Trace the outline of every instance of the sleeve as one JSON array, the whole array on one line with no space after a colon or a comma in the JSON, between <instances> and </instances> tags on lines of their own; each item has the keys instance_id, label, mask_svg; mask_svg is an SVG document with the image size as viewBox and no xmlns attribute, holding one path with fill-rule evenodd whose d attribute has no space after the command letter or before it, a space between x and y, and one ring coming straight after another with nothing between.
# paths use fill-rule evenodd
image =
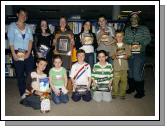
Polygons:
<instances>
[{"instance_id":1,"label":"sleeve","mask_svg":"<svg viewBox=\"0 0 167 128\"><path fill-rule=\"evenodd\" d=\"M91 77L91 69L89 64L88 67L87 73L88 77Z\"/></svg>"},{"instance_id":2,"label":"sleeve","mask_svg":"<svg viewBox=\"0 0 167 128\"><path fill-rule=\"evenodd\" d=\"M94 67L93 67L91 76L94 80L95 78L95 64Z\"/></svg>"},{"instance_id":3,"label":"sleeve","mask_svg":"<svg viewBox=\"0 0 167 128\"><path fill-rule=\"evenodd\" d=\"M149 44L151 40L151 37L149 29L145 26L143 26L143 34L141 38L143 45L145 46Z\"/></svg>"},{"instance_id":4,"label":"sleeve","mask_svg":"<svg viewBox=\"0 0 167 128\"><path fill-rule=\"evenodd\" d=\"M74 73L75 69L73 64L70 72L70 76L69 74L70 78L72 78L74 77Z\"/></svg>"},{"instance_id":5,"label":"sleeve","mask_svg":"<svg viewBox=\"0 0 167 128\"><path fill-rule=\"evenodd\" d=\"M93 44L95 51L97 49L98 45L96 35L93 33L92 32L94 40L92 41L94 41Z\"/></svg>"},{"instance_id":6,"label":"sleeve","mask_svg":"<svg viewBox=\"0 0 167 128\"><path fill-rule=\"evenodd\" d=\"M75 46L77 50L82 46L81 40L80 39L80 35L82 34L77 34L75 38Z\"/></svg>"},{"instance_id":7,"label":"sleeve","mask_svg":"<svg viewBox=\"0 0 167 128\"><path fill-rule=\"evenodd\" d=\"M96 36L97 42L99 45L100 41L100 31L101 30L97 31Z\"/></svg>"},{"instance_id":8,"label":"sleeve","mask_svg":"<svg viewBox=\"0 0 167 128\"><path fill-rule=\"evenodd\" d=\"M112 26L110 28L109 26L110 35L113 37L111 38L115 37L115 30Z\"/></svg>"},{"instance_id":9,"label":"sleeve","mask_svg":"<svg viewBox=\"0 0 167 128\"><path fill-rule=\"evenodd\" d=\"M115 53L115 45L112 45L111 47L110 56L113 56Z\"/></svg>"},{"instance_id":10,"label":"sleeve","mask_svg":"<svg viewBox=\"0 0 167 128\"><path fill-rule=\"evenodd\" d=\"M31 30L30 26L28 26L29 37L29 41L33 41L33 37L32 28Z\"/></svg>"},{"instance_id":11,"label":"sleeve","mask_svg":"<svg viewBox=\"0 0 167 128\"><path fill-rule=\"evenodd\" d=\"M10 45L13 45L14 43L15 36L13 35L15 35L14 32L14 28L13 24L10 24L8 28L7 34Z\"/></svg>"},{"instance_id":12,"label":"sleeve","mask_svg":"<svg viewBox=\"0 0 167 128\"><path fill-rule=\"evenodd\" d=\"M132 56L131 55L130 45L126 44L126 52L128 56Z\"/></svg>"},{"instance_id":13,"label":"sleeve","mask_svg":"<svg viewBox=\"0 0 167 128\"><path fill-rule=\"evenodd\" d=\"M125 35L124 42L127 44L131 44L133 40L133 35L132 37L131 32L129 27L128 26L125 30Z\"/></svg>"}]
</instances>

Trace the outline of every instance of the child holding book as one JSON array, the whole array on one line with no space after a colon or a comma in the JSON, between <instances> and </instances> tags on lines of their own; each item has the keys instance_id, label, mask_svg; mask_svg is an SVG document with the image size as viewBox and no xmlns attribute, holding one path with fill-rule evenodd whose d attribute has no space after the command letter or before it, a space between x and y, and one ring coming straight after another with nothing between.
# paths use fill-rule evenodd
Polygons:
<instances>
[{"instance_id":1,"label":"child holding book","mask_svg":"<svg viewBox=\"0 0 167 128\"><path fill-rule=\"evenodd\" d=\"M74 64L72 66L70 74L71 79L73 86L72 100L76 102L80 100L82 96L82 98L83 100L88 102L89 101L91 100L90 86L91 82L91 69L89 64L84 61L85 57L85 51L81 49L80 48L77 52L77 59L78 61Z\"/></svg>"},{"instance_id":2,"label":"child holding book","mask_svg":"<svg viewBox=\"0 0 167 128\"><path fill-rule=\"evenodd\" d=\"M116 32L116 44L112 45L112 49L111 54L113 60L114 76L113 84L112 93L113 96L111 97L115 98L119 95L121 99L125 99L126 94L127 80L128 63L128 59L131 54L130 50L130 46L124 43L123 41L124 37L124 33L120 31ZM119 91L120 93L118 94L118 86L120 82L120 91Z\"/></svg>"},{"instance_id":3,"label":"child holding book","mask_svg":"<svg viewBox=\"0 0 167 128\"><path fill-rule=\"evenodd\" d=\"M31 107L35 109L41 109L41 102L43 98L49 98L50 89L49 86L49 80L47 76L43 71L44 71L47 65L47 62L45 58L38 58L36 64L37 68L28 75L26 83L26 92L24 94L24 98L19 102L25 106ZM51 110L50 109L49 107L47 111Z\"/></svg>"},{"instance_id":4,"label":"child holding book","mask_svg":"<svg viewBox=\"0 0 167 128\"><path fill-rule=\"evenodd\" d=\"M66 88L67 86L67 75L66 70L63 66L62 68L62 59L60 55L57 55L53 57L53 63L54 67L50 69L49 74L50 83L52 91L52 100L53 100L55 104L66 103L70 100L69 99L67 93L68 92Z\"/></svg>"},{"instance_id":5,"label":"child holding book","mask_svg":"<svg viewBox=\"0 0 167 128\"><path fill-rule=\"evenodd\" d=\"M93 99L98 102L104 101L106 102L110 102L112 100L111 91L111 87L113 75L113 69L111 64L106 61L108 57L106 51L102 50L100 50L97 55L99 62L94 65L92 73L93 85L92 87L93 91Z\"/></svg>"}]
</instances>

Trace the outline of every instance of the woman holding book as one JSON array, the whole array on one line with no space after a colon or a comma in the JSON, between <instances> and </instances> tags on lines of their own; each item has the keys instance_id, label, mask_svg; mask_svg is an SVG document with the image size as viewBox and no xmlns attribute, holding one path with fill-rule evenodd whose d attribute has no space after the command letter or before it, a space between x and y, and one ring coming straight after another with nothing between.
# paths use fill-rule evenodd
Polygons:
<instances>
[{"instance_id":1,"label":"woman holding book","mask_svg":"<svg viewBox=\"0 0 167 128\"><path fill-rule=\"evenodd\" d=\"M19 8L21 9L18 9L16 14L18 19L17 21L10 24L8 29L8 33L7 33L10 45L11 53L12 53L13 61L15 67L18 84L19 92L21 97L24 94L26 86L25 79L25 75L23 74L29 75L27 74L33 70L34 63L33 58L31 53L32 49L32 45L33 39L32 32L30 28L25 22L27 18L27 11L23 8Z\"/></svg>"}]
</instances>

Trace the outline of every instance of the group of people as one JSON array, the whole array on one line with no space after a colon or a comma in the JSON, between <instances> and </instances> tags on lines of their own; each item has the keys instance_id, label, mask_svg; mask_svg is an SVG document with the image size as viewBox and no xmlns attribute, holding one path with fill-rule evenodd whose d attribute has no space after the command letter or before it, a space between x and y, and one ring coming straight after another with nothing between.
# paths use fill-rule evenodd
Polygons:
<instances>
[{"instance_id":1,"label":"group of people","mask_svg":"<svg viewBox=\"0 0 167 128\"><path fill-rule=\"evenodd\" d=\"M45 94L51 95L52 100L57 104L62 103L67 103L69 100L67 87L68 81L68 77L70 77L73 87L72 100L76 102L82 98L83 100L88 102L92 99L98 102L103 101L109 102L119 96L121 99L125 99L126 95L136 91L135 98L141 98L145 96L144 89L144 80L142 70L145 59L145 46L150 43L151 37L148 28L145 26L139 25L139 12L132 12L129 17L131 24L130 26L125 28L125 31L115 31L113 27L107 25L107 20L105 16L101 15L98 19L99 29L96 34L92 32L92 27L91 23L88 19L83 23L81 31L75 38L74 35L68 24L66 17L61 17L59 22L60 28L53 34L51 34L49 29L47 19L42 19L38 25L37 25L34 38L30 29L25 22L27 18L27 11L24 9L19 9L17 13L18 21L10 24L8 31L8 37L10 44L11 51L16 72L20 95L22 98L21 103L28 106L38 109L40 108L41 98ZM40 86L39 82L40 78L44 78L49 76L49 85L44 92L40 90ZM74 47L77 51L76 56L76 62L72 63L71 57L73 53ZM94 53L97 52L97 63L94 63ZM35 64L36 68L34 71L34 64ZM126 90L128 84L129 86L128 90Z\"/></svg>"}]
</instances>

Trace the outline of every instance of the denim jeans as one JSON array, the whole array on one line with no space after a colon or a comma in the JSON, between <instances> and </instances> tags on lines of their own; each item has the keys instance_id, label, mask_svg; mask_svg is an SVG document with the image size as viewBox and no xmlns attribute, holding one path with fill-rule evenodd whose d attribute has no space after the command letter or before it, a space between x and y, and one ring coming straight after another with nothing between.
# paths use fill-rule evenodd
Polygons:
<instances>
[{"instance_id":1,"label":"denim jeans","mask_svg":"<svg viewBox=\"0 0 167 128\"><path fill-rule=\"evenodd\" d=\"M26 88L25 75L25 73L27 77L29 73L33 70L34 66L34 60L31 54L29 57L30 58L28 58L23 61L15 61L13 60L15 68L16 74L18 85L20 95L21 97L24 93Z\"/></svg>"},{"instance_id":2,"label":"denim jeans","mask_svg":"<svg viewBox=\"0 0 167 128\"><path fill-rule=\"evenodd\" d=\"M89 65L90 63L91 68L93 68L94 62L94 53L86 53L85 56L85 60Z\"/></svg>"},{"instance_id":3,"label":"denim jeans","mask_svg":"<svg viewBox=\"0 0 167 128\"><path fill-rule=\"evenodd\" d=\"M65 94L61 93L58 97L53 91L51 95L52 97L52 99L55 104L66 103L69 101L69 98L67 94Z\"/></svg>"},{"instance_id":4,"label":"denim jeans","mask_svg":"<svg viewBox=\"0 0 167 128\"><path fill-rule=\"evenodd\" d=\"M81 100L81 96L83 100L88 102L92 99L91 94L90 90L89 92L88 90L85 94L81 95L81 94L77 92L73 92L72 95L72 97L71 97L73 101L75 101L76 102Z\"/></svg>"},{"instance_id":5,"label":"denim jeans","mask_svg":"<svg viewBox=\"0 0 167 128\"><path fill-rule=\"evenodd\" d=\"M131 54L133 55L129 58L128 62L129 64L129 68L128 77L134 79L136 81L143 81L144 79L142 72L145 61L145 58L143 54Z\"/></svg>"}]
</instances>

